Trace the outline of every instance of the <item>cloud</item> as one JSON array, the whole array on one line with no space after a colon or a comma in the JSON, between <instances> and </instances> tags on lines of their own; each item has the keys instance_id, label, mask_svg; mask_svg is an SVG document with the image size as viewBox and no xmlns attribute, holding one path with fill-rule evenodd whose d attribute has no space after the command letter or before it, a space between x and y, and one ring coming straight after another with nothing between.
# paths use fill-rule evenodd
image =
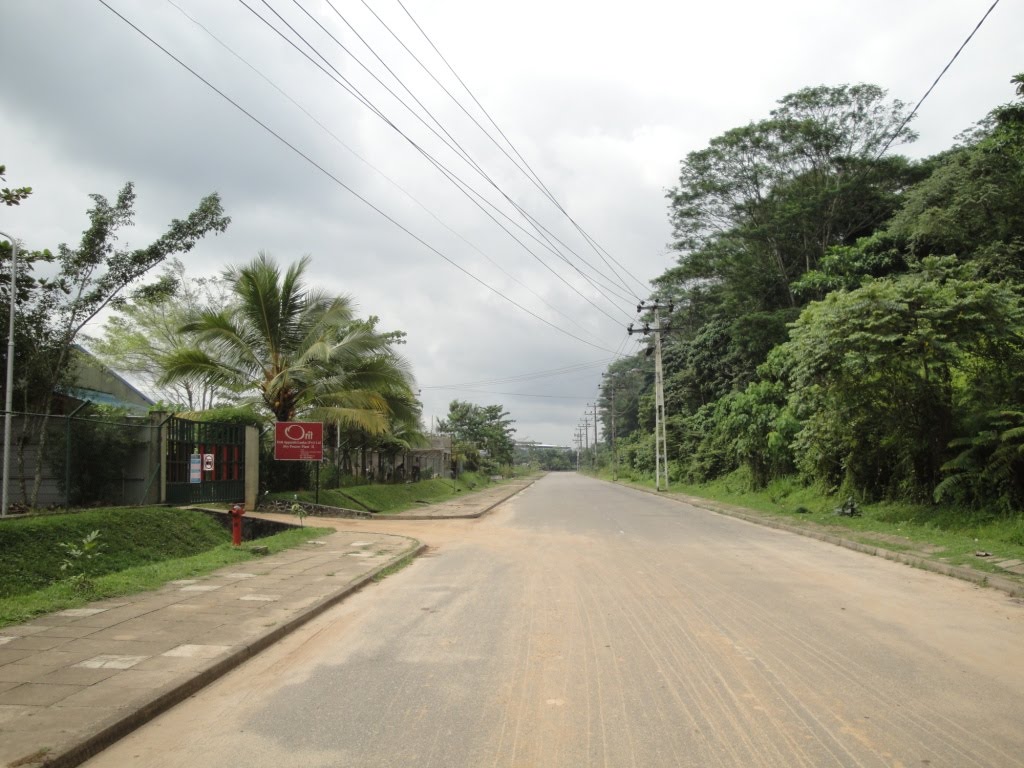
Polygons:
<instances>
[{"instance_id":1,"label":"cloud","mask_svg":"<svg viewBox=\"0 0 1024 768\"><path fill-rule=\"evenodd\" d=\"M560 328L614 351L623 341L634 298L607 300L535 239L542 239L458 153L467 151L501 190L600 271L610 272L570 224L359 4L337 7L453 136L440 138L412 116L291 4L272 3L326 58L411 139L533 234L510 227L536 256L499 229L399 134L238 5L173 0L221 40L220 44L168 2L110 0L112 5L323 168L414 234L405 233L243 115L96 2L7 0L0 35L0 132L9 182L37 190L25 206L0 212L2 224L36 248L79 238L90 191L113 196L127 179L137 183L139 216L129 241L142 244L211 191L219 191L233 222L227 233L202 243L184 260L190 272L209 275L267 249L283 262L311 253L311 276L324 288L352 294L364 314L378 314L384 326L409 331L408 355L421 385L475 382L610 357L513 307L433 253L418 237L507 296ZM699 4L641 0L625 5L526 0L511 6L446 0L409 8L550 191L583 227L644 283L672 264L664 190L676 182L680 158L731 127L764 117L781 96L808 84L875 81L906 102L915 102L990 4L973 0L845 3L833 0ZM953 136L1013 95L1007 79L1020 68L1018 34L1024 23L1021 5L1001 4L928 100L915 124L923 139L910 150L918 156L947 148ZM424 390L425 413L441 416L453 397L506 404L522 435L550 443L569 443L584 405L595 396L600 367L570 375L454 391ZM484 125L490 124L397 5L374 1L374 8ZM387 80L388 75L347 26L325 6L304 2L331 33ZM285 91L283 95L221 45L231 47ZM607 318L538 262L545 263L614 319ZM531 398L497 392L550 395Z\"/></svg>"}]
</instances>

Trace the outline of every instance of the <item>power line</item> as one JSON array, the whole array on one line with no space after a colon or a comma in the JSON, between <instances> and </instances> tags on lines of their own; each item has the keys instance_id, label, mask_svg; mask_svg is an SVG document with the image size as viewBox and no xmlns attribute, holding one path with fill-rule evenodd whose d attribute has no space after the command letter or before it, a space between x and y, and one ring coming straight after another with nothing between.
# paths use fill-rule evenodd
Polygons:
<instances>
[{"instance_id":1,"label":"power line","mask_svg":"<svg viewBox=\"0 0 1024 768\"><path fill-rule=\"evenodd\" d=\"M408 93L424 112L444 133L454 143L454 148L449 145L461 157L517 211L534 227L553 252L574 269L611 303L615 304L585 275L565 258L551 242L548 235L599 275L600 271L561 240L511 198L473 158L468 152L404 83L330 1L326 0L328 6L356 36L403 89ZM329 31L305 8L296 0L292 0L322 31L409 111L415 114L414 110L399 97L350 50ZM444 141L433 129L427 126L436 135ZM426 122L416 115L426 127ZM262 0L266 6L268 0ZM303 38L307 45L311 44Z\"/></svg>"},{"instance_id":2,"label":"power line","mask_svg":"<svg viewBox=\"0 0 1024 768\"><path fill-rule=\"evenodd\" d=\"M489 200L406 134L375 105L314 46L290 24L265 0L260 1L338 76L333 75L298 46L268 20L257 12L244 0L238 0L240 4L308 60L335 83L339 85L403 138L465 196L537 261L581 298L614 322L618 322L582 293L489 213L470 193L518 228L540 243L537 239L509 217ZM627 314L560 252L548 242L547 248L577 272L606 300L623 315ZM450 149L455 150L408 105L382 83L380 84ZM482 176L517 210L540 231L529 215L522 209L489 178L478 169ZM356 59L358 63L366 69L365 65ZM351 55L347 48L341 48Z\"/></svg>"},{"instance_id":3,"label":"power line","mask_svg":"<svg viewBox=\"0 0 1024 768\"><path fill-rule=\"evenodd\" d=\"M478 394L496 395L516 397L521 397L551 399L562 399L578 401L588 399L587 397L555 395L532 393L502 392L495 392L487 390L471 389L456 387L433 387L433 389L458 391L463 392L470 392Z\"/></svg>"},{"instance_id":4,"label":"power line","mask_svg":"<svg viewBox=\"0 0 1024 768\"><path fill-rule=\"evenodd\" d=\"M604 358L600 360L558 368L500 378L467 382L460 384L436 385L424 385L420 389L432 389L468 387L494 385L517 382L540 378L544 378L577 373L589 368L607 364L613 359Z\"/></svg>"},{"instance_id":5,"label":"power line","mask_svg":"<svg viewBox=\"0 0 1024 768\"><path fill-rule=\"evenodd\" d=\"M463 88L479 109L487 119L495 128L512 149L512 150L532 176L525 174L531 181L535 179L538 186L552 203L569 221L582 235L587 242L621 282L628 292L633 293L626 285L622 278L601 254L602 252L608 256L612 261L623 269L645 293L648 287L641 281L620 262L619 262L604 249L597 245L597 242L584 229L580 224L575 221L556 199L537 173L529 165L509 138L490 114L485 110L483 105L465 82L459 75L449 61L444 56L410 12L408 8L402 4L401 0L394 0L398 5L406 14L416 28L448 69ZM449 94L452 98L468 116L469 114L459 100L446 88L441 87L445 93ZM430 77L440 85L440 83L424 65L422 61L414 55L413 57ZM497 145L501 148L497 141L481 126L477 123L481 130ZM382 21L381 24L388 30L397 41L398 37ZM366 0L361 0L363 4L368 6ZM641 298L634 293L634 297L638 300ZM470 115L470 119L475 123L477 122ZM374 14L381 21L380 17L375 13ZM518 164L512 162L518 168ZM402 42L402 47L405 47Z\"/></svg>"},{"instance_id":6,"label":"power line","mask_svg":"<svg viewBox=\"0 0 1024 768\"><path fill-rule=\"evenodd\" d=\"M446 223L416 197L353 149L296 100L250 62L216 36L211 31L172 0L165 0L180 13L215 41L220 46L276 90L347 151L422 209L438 223L491 263L508 278L529 292L546 307L576 327L582 332L587 333L595 338L599 338L566 314L552 305L528 285L506 270L492 257Z\"/></svg>"},{"instance_id":7,"label":"power line","mask_svg":"<svg viewBox=\"0 0 1024 768\"><path fill-rule=\"evenodd\" d=\"M466 108L463 104L438 78L365 0L360 1L384 28L423 70L518 170L568 219L610 269L624 289L637 300L640 298L625 282L612 265L601 255L602 251L615 261L608 252L597 244L564 209L497 124L472 93L405 7L401 6L412 22L488 119L518 158L518 162ZM556 241L598 274L602 274L574 250L547 230ZM646 293L648 287L628 272Z\"/></svg>"},{"instance_id":8,"label":"power line","mask_svg":"<svg viewBox=\"0 0 1024 768\"><path fill-rule=\"evenodd\" d=\"M354 190L231 98L190 67L115 9L104 0L98 2L174 61L289 149L390 223L466 275L520 310L561 333L589 346L608 352L614 352L573 334L543 318L502 293L458 264L442 252L435 248Z\"/></svg>"},{"instance_id":9,"label":"power line","mask_svg":"<svg viewBox=\"0 0 1024 768\"><path fill-rule=\"evenodd\" d=\"M889 139L875 158L876 161L884 154L914 116L937 85L998 4L1000 0L995 0L943 68L931 85Z\"/></svg>"}]
</instances>

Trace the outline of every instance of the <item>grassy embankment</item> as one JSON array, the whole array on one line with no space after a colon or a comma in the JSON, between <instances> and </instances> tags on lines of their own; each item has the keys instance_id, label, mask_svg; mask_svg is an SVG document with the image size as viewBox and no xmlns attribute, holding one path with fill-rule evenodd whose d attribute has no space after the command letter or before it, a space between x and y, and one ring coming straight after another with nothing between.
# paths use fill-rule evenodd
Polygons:
<instances>
[{"instance_id":1,"label":"grassy embankment","mask_svg":"<svg viewBox=\"0 0 1024 768\"><path fill-rule=\"evenodd\" d=\"M413 483L359 485L336 489L320 489L319 503L323 505L391 514L449 500L466 493L492 487L506 481L492 481L486 476L466 471L457 480L437 479L425 480ZM290 500L296 496L300 501L312 503L316 497L314 490L303 490L296 493L286 492L271 494L271 498Z\"/></svg>"},{"instance_id":2,"label":"grassy embankment","mask_svg":"<svg viewBox=\"0 0 1024 768\"><path fill-rule=\"evenodd\" d=\"M229 532L202 512L154 507L105 509L13 519L0 525L0 626L25 621L36 615L81 606L93 600L155 589L172 580L195 577L234 563L243 562L256 557L245 544L239 548L231 547ZM100 554L86 562L82 557L70 569L61 571L61 563L70 559L61 544L79 545L94 529L99 531ZM323 528L288 531L257 541L273 553L324 534ZM72 579L76 572L83 573L84 578Z\"/></svg>"},{"instance_id":3,"label":"grassy embankment","mask_svg":"<svg viewBox=\"0 0 1024 768\"><path fill-rule=\"evenodd\" d=\"M707 484L671 483L670 494L696 497L761 515L782 519L788 524L821 530L868 545L1014 578L1015 576L992 564L993 560L1016 559L1024 560L1024 516L1004 516L981 510L967 510L946 506L889 502L859 504L860 517L840 517L834 511L845 499L824 494L795 480L776 481L763 490L753 491L743 473L735 473ZM653 480L628 480L619 478L622 484L653 489ZM977 557L977 552L990 552L991 557ZM600 476L610 480L610 472Z\"/></svg>"}]
</instances>

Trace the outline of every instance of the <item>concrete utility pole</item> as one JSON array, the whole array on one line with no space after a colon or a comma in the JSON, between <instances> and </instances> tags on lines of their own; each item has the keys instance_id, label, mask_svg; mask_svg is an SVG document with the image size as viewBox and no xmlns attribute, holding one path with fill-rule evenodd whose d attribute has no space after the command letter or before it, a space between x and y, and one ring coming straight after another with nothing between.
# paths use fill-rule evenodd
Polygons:
<instances>
[{"instance_id":1,"label":"concrete utility pole","mask_svg":"<svg viewBox=\"0 0 1024 768\"><path fill-rule=\"evenodd\" d=\"M14 237L0 231L0 235L10 241L12 245L12 252L10 288L9 330L7 364L6 369L6 381L3 456L2 481L2 500L0 500L0 516L7 516L9 508L10 454L12 423L14 347L15 349L14 334L16 303L16 287L18 244Z\"/></svg>"},{"instance_id":2,"label":"concrete utility pole","mask_svg":"<svg viewBox=\"0 0 1024 768\"><path fill-rule=\"evenodd\" d=\"M594 448L593 465L596 473L598 466L597 458L598 444L598 430L597 407L596 402L587 406L593 408L594 438L594 443L593 441Z\"/></svg>"},{"instance_id":3,"label":"concrete utility pole","mask_svg":"<svg viewBox=\"0 0 1024 768\"><path fill-rule=\"evenodd\" d=\"M589 438L589 431L590 423L588 418L584 418L579 426L582 432L584 440L584 452L589 451L590 447Z\"/></svg>"},{"instance_id":4,"label":"concrete utility pole","mask_svg":"<svg viewBox=\"0 0 1024 768\"><path fill-rule=\"evenodd\" d=\"M634 332L654 336L656 407L655 441L656 451L656 491L668 490L667 444L665 420L663 378L661 335L671 329L667 326L660 326L659 310L666 309L671 314L674 304L663 305L658 303L646 304L642 302L637 307L637 312L654 311L654 326L645 323L642 328L634 328L633 324L629 325L627 330L631 336Z\"/></svg>"},{"instance_id":5,"label":"concrete utility pole","mask_svg":"<svg viewBox=\"0 0 1024 768\"><path fill-rule=\"evenodd\" d=\"M610 422L611 430L611 441L613 480L617 480L618 468L618 459L616 447L616 425L615 421L616 411L616 396L617 386L614 382L611 384L599 385L599 388L610 394L611 400ZM603 377L607 377L607 374L602 374Z\"/></svg>"}]
</instances>

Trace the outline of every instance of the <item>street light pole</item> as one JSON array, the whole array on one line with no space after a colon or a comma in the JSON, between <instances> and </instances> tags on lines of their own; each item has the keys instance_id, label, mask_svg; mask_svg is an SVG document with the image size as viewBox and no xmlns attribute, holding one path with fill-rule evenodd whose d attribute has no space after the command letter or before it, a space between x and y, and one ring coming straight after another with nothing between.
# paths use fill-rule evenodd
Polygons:
<instances>
[{"instance_id":1,"label":"street light pole","mask_svg":"<svg viewBox=\"0 0 1024 768\"><path fill-rule=\"evenodd\" d=\"M6 378L4 433L2 481L2 501L0 501L0 516L7 516L9 507L10 450L12 426L14 346L14 329L16 305L16 286L18 245L16 239L1 231L0 235L10 241L12 245L12 252L10 286L9 330Z\"/></svg>"}]
</instances>

